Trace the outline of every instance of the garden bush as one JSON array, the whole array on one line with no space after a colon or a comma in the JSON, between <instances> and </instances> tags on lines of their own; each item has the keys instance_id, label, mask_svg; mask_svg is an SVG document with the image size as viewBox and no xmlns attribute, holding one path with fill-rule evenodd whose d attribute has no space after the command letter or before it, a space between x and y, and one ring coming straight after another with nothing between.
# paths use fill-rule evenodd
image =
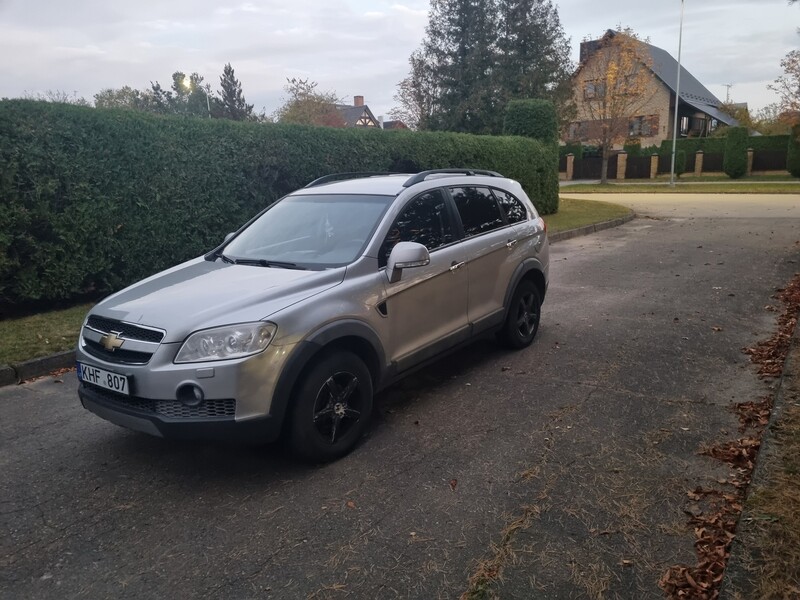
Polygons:
<instances>
[{"instance_id":1,"label":"garden bush","mask_svg":"<svg viewBox=\"0 0 800 600\"><path fill-rule=\"evenodd\" d=\"M730 127L725 140L725 151L723 163L723 171L730 177L734 179L743 177L747 172L747 151L749 138L747 129L743 127Z\"/></svg>"},{"instance_id":2,"label":"garden bush","mask_svg":"<svg viewBox=\"0 0 800 600\"><path fill-rule=\"evenodd\" d=\"M553 103L547 100L539 99L527 99L525 100L512 100L507 105L503 131L504 135L528 137L550 143L555 143L558 138L558 120Z\"/></svg>"}]
</instances>

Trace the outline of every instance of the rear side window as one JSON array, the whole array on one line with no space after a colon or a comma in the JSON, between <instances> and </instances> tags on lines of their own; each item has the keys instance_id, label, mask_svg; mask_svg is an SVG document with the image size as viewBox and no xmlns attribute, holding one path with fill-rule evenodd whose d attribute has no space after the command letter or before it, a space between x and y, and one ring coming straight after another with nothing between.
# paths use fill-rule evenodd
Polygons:
<instances>
[{"instance_id":1,"label":"rear side window","mask_svg":"<svg viewBox=\"0 0 800 600\"><path fill-rule=\"evenodd\" d=\"M412 200L404 209L396 219L383 242L379 252L379 267L386 266L390 252L398 242L407 241L423 244L430 252L454 241L453 227L442 190L432 190Z\"/></svg>"},{"instance_id":2,"label":"rear side window","mask_svg":"<svg viewBox=\"0 0 800 600\"><path fill-rule=\"evenodd\" d=\"M506 217L507 223L515 223L527 220L527 212L523 204L519 199L508 193L498 189L492 190L498 201Z\"/></svg>"},{"instance_id":3,"label":"rear side window","mask_svg":"<svg viewBox=\"0 0 800 600\"><path fill-rule=\"evenodd\" d=\"M450 188L450 190L461 218L466 236L473 236L504 226L503 216L496 200L488 188L466 187Z\"/></svg>"}]
</instances>

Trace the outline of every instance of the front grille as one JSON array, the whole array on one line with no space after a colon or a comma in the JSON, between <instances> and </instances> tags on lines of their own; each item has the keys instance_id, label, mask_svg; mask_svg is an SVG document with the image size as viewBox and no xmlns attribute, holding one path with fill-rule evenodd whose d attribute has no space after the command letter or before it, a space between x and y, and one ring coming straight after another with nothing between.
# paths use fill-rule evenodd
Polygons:
<instances>
[{"instance_id":1,"label":"front grille","mask_svg":"<svg viewBox=\"0 0 800 600\"><path fill-rule=\"evenodd\" d=\"M177 400L156 400L122 395L85 383L81 383L106 402L138 413L150 415L158 415L172 419L193 419L235 417L236 399L207 399L198 406L187 406Z\"/></svg>"},{"instance_id":2,"label":"front grille","mask_svg":"<svg viewBox=\"0 0 800 600\"><path fill-rule=\"evenodd\" d=\"M122 337L133 340L137 340L155 343L160 343L164 336L164 332L122 322L93 315L89 317L87 324L91 328L104 333L116 332Z\"/></svg>"},{"instance_id":3,"label":"front grille","mask_svg":"<svg viewBox=\"0 0 800 600\"><path fill-rule=\"evenodd\" d=\"M100 343L84 338L84 350L89 354L104 361L121 364L146 364L150 359L153 354L150 353L126 350L123 348L119 348L112 351L107 349Z\"/></svg>"}]
</instances>

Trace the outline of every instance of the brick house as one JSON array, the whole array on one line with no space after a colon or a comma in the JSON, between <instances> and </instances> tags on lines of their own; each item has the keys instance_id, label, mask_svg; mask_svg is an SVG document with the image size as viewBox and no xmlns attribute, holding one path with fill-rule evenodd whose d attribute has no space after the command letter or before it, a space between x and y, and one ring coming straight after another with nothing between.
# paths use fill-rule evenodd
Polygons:
<instances>
[{"instance_id":1,"label":"brick house","mask_svg":"<svg viewBox=\"0 0 800 600\"><path fill-rule=\"evenodd\" d=\"M648 79L648 88L642 96L647 99L634 113L624 116L628 121L628 139L638 139L642 146L659 145L663 140L672 139L678 63L669 53L653 45L641 42L640 47L646 57L642 62L652 74ZM721 110L722 102L681 65L680 98L678 105L678 117L679 137L706 137L720 125L738 125L737 121ZM603 85L591 77L593 60L599 60L595 51L610 37L625 34L610 30L601 39L582 42L580 48L580 65L573 76L573 90L577 111L576 120L569 124L562 136L564 142L581 142L588 143L597 138L595 130L602 122L592 120L586 105L604 93ZM620 149L622 143L615 146Z\"/></svg>"}]
</instances>

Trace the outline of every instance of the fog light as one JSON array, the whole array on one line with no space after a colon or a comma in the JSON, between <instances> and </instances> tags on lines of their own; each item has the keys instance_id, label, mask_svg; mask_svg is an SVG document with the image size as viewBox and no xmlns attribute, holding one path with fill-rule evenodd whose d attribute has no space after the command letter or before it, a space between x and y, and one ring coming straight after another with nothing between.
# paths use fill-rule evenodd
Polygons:
<instances>
[{"instance_id":1,"label":"fog light","mask_svg":"<svg viewBox=\"0 0 800 600\"><path fill-rule=\"evenodd\" d=\"M191 384L187 384L178 388L176 395L177 400L187 406L194 407L200 405L204 399L204 393L198 386Z\"/></svg>"}]
</instances>

